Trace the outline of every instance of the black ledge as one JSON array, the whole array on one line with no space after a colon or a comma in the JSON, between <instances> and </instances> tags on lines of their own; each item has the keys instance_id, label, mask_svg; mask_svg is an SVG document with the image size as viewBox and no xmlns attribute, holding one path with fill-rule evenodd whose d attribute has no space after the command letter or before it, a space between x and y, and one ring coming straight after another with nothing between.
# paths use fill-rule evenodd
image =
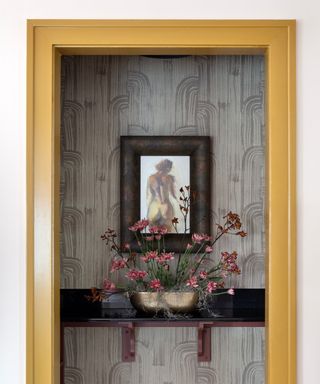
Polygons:
<instances>
[{"instance_id":1,"label":"black ledge","mask_svg":"<svg viewBox=\"0 0 320 384\"><path fill-rule=\"evenodd\" d=\"M85 296L90 295L90 289L61 289L61 321L64 323L100 323L128 322L132 322L138 325L145 322L149 323L170 322L182 322L187 324L189 322L208 322L227 323L257 323L265 321L265 289L235 289L235 296L225 295L215 296L211 307L207 310L197 310L185 316L179 316L172 318L158 316L147 315L136 311L132 308L103 308L101 302L92 303L87 300Z\"/></svg>"}]
</instances>

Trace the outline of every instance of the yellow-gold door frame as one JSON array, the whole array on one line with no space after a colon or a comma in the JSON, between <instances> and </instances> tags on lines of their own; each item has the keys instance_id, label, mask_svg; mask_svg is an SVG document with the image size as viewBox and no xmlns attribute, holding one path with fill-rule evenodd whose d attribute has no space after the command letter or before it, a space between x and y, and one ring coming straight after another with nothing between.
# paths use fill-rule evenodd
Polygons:
<instances>
[{"instance_id":1,"label":"yellow-gold door frame","mask_svg":"<svg viewBox=\"0 0 320 384\"><path fill-rule=\"evenodd\" d=\"M59 251L60 117L60 58L62 54L83 55L191 54L195 55L242 54L264 54L266 59L266 79L267 85L266 186L267 190L266 219L267 236L266 273L266 384L294 384L296 379L296 212L295 115L296 111L295 70L295 20L289 20L130 20L28 20L27 82L27 384L56 384L60 382L59 335L59 290L60 286Z\"/></svg>"}]
</instances>

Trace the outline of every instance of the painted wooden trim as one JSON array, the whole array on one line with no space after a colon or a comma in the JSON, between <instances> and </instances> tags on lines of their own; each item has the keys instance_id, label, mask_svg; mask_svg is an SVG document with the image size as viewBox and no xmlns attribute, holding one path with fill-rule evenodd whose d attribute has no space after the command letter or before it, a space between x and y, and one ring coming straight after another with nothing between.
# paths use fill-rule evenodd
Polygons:
<instances>
[{"instance_id":1,"label":"painted wooden trim","mask_svg":"<svg viewBox=\"0 0 320 384\"><path fill-rule=\"evenodd\" d=\"M26 139L27 143L26 157L27 165L26 169L27 179L27 205L27 247L26 251L27 255L26 269L27 275L26 298L26 356L26 382L30 384L34 382L34 371L33 367L34 359L34 239L34 209L33 205L34 197L33 181L34 183L33 172L33 142L34 134L33 129L34 125L33 116L34 94L33 77L34 59L33 61L34 43L33 26L28 23L27 34L27 44L28 48L27 59L27 134Z\"/></svg>"},{"instance_id":2,"label":"painted wooden trim","mask_svg":"<svg viewBox=\"0 0 320 384\"><path fill-rule=\"evenodd\" d=\"M59 298L57 293L59 286L59 249L58 244L59 222L58 168L59 156L59 111L57 99L59 92L57 86L60 76L57 58L60 53L91 54L98 49L100 54L181 53L197 54L242 53L265 51L267 66L268 99L267 108L267 165L268 205L266 215L268 232L267 267L267 307L266 318L267 340L267 384L294 384L296 380L296 246L295 141L295 20L209 20L199 21L177 20L30 20L28 24L28 56L27 157L27 201L28 205L27 222L27 382L37 384L55 384L60 382L57 368L59 351Z\"/></svg>"}]
</instances>

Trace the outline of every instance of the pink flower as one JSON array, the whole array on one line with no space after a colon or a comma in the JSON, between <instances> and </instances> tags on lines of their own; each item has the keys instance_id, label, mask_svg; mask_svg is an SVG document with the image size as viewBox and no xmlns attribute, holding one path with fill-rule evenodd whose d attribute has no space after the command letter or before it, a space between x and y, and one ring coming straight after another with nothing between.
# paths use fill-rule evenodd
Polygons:
<instances>
[{"instance_id":1,"label":"pink flower","mask_svg":"<svg viewBox=\"0 0 320 384\"><path fill-rule=\"evenodd\" d=\"M141 280L148 274L146 273L148 272L139 270L133 269L126 274L126 276L127 278L134 281L137 280Z\"/></svg>"},{"instance_id":2,"label":"pink flower","mask_svg":"<svg viewBox=\"0 0 320 384\"><path fill-rule=\"evenodd\" d=\"M157 291L163 289L163 286L162 288L161 283L159 279L153 279L155 280L150 281L150 288Z\"/></svg>"},{"instance_id":3,"label":"pink flower","mask_svg":"<svg viewBox=\"0 0 320 384\"><path fill-rule=\"evenodd\" d=\"M149 228L149 232L152 234L158 234L163 235L167 233L168 231L168 229L164 226L150 226Z\"/></svg>"},{"instance_id":4,"label":"pink flower","mask_svg":"<svg viewBox=\"0 0 320 384\"><path fill-rule=\"evenodd\" d=\"M161 240L161 236L162 237L160 234L156 234L155 237L155 238L157 241Z\"/></svg>"},{"instance_id":5,"label":"pink flower","mask_svg":"<svg viewBox=\"0 0 320 384\"><path fill-rule=\"evenodd\" d=\"M104 279L103 284L103 288L104 290L109 291L115 290L116 287L114 283L107 279Z\"/></svg>"},{"instance_id":6,"label":"pink flower","mask_svg":"<svg viewBox=\"0 0 320 384\"><path fill-rule=\"evenodd\" d=\"M153 236L148 236L144 239L147 241L153 241L154 240L154 236L152 235Z\"/></svg>"},{"instance_id":7,"label":"pink flower","mask_svg":"<svg viewBox=\"0 0 320 384\"><path fill-rule=\"evenodd\" d=\"M168 231L167 227L163 226L159 227L159 232L161 235L165 235Z\"/></svg>"},{"instance_id":8,"label":"pink flower","mask_svg":"<svg viewBox=\"0 0 320 384\"><path fill-rule=\"evenodd\" d=\"M146 253L144 257L143 255L141 258L141 260L147 263L148 262L153 259L154 259L158 256L158 252L156 251L150 251Z\"/></svg>"},{"instance_id":9,"label":"pink flower","mask_svg":"<svg viewBox=\"0 0 320 384\"><path fill-rule=\"evenodd\" d=\"M227 293L230 295L235 295L235 292L233 288L229 288L231 289L228 289Z\"/></svg>"},{"instance_id":10,"label":"pink flower","mask_svg":"<svg viewBox=\"0 0 320 384\"><path fill-rule=\"evenodd\" d=\"M173 252L167 253L163 252L161 255L156 258L156 261L160 264L164 264L168 261L174 259L174 254Z\"/></svg>"},{"instance_id":11,"label":"pink flower","mask_svg":"<svg viewBox=\"0 0 320 384\"><path fill-rule=\"evenodd\" d=\"M149 224L149 220L145 219L138 221L132 226L128 228L129 230L134 232L139 231L141 231L146 228Z\"/></svg>"},{"instance_id":12,"label":"pink flower","mask_svg":"<svg viewBox=\"0 0 320 384\"><path fill-rule=\"evenodd\" d=\"M202 244L200 243L204 240L203 239L201 234L198 234L194 233L196 234L192 234L192 241L195 243Z\"/></svg>"},{"instance_id":13,"label":"pink flower","mask_svg":"<svg viewBox=\"0 0 320 384\"><path fill-rule=\"evenodd\" d=\"M130 250L130 248L131 248L129 243L125 243L124 245L124 249L126 250Z\"/></svg>"},{"instance_id":14,"label":"pink flower","mask_svg":"<svg viewBox=\"0 0 320 384\"><path fill-rule=\"evenodd\" d=\"M174 258L174 254L173 252L169 252L167 253L163 252L161 255L164 259L165 260L173 260Z\"/></svg>"},{"instance_id":15,"label":"pink flower","mask_svg":"<svg viewBox=\"0 0 320 384\"><path fill-rule=\"evenodd\" d=\"M186 250L189 250L193 248L193 245L189 243L188 243L186 248L188 249Z\"/></svg>"},{"instance_id":16,"label":"pink flower","mask_svg":"<svg viewBox=\"0 0 320 384\"><path fill-rule=\"evenodd\" d=\"M127 260L125 259L121 259L119 260L114 260L112 261L111 272L113 272L117 270L122 269L126 267L126 264Z\"/></svg>"},{"instance_id":17,"label":"pink flower","mask_svg":"<svg viewBox=\"0 0 320 384\"><path fill-rule=\"evenodd\" d=\"M209 274L205 271L200 271L199 276L201 279L206 279L208 275Z\"/></svg>"},{"instance_id":18,"label":"pink flower","mask_svg":"<svg viewBox=\"0 0 320 384\"><path fill-rule=\"evenodd\" d=\"M213 247L208 245L207 245L205 249L206 254L207 253L211 253L213 251Z\"/></svg>"},{"instance_id":19,"label":"pink flower","mask_svg":"<svg viewBox=\"0 0 320 384\"><path fill-rule=\"evenodd\" d=\"M139 271L138 274L140 279L143 279L147 274L147 272L145 271Z\"/></svg>"},{"instance_id":20,"label":"pink flower","mask_svg":"<svg viewBox=\"0 0 320 384\"><path fill-rule=\"evenodd\" d=\"M197 282L197 278L194 276L192 277L188 280L187 281L186 285L191 287L193 288L197 288L198 286Z\"/></svg>"},{"instance_id":21,"label":"pink flower","mask_svg":"<svg viewBox=\"0 0 320 384\"><path fill-rule=\"evenodd\" d=\"M157 263L161 265L164 264L165 264L165 260L160 256L159 256L155 259Z\"/></svg>"},{"instance_id":22,"label":"pink flower","mask_svg":"<svg viewBox=\"0 0 320 384\"><path fill-rule=\"evenodd\" d=\"M203 242L212 240L211 239L211 237L206 234L198 234L196 233L192 235L192 240L194 243L201 244Z\"/></svg>"},{"instance_id":23,"label":"pink flower","mask_svg":"<svg viewBox=\"0 0 320 384\"><path fill-rule=\"evenodd\" d=\"M216 290L218 286L219 285L215 282L211 281L209 281L207 285L207 291L210 293L212 293L212 291Z\"/></svg>"},{"instance_id":24,"label":"pink flower","mask_svg":"<svg viewBox=\"0 0 320 384\"><path fill-rule=\"evenodd\" d=\"M158 226L149 226L149 231L151 234L155 234L158 233Z\"/></svg>"}]
</instances>

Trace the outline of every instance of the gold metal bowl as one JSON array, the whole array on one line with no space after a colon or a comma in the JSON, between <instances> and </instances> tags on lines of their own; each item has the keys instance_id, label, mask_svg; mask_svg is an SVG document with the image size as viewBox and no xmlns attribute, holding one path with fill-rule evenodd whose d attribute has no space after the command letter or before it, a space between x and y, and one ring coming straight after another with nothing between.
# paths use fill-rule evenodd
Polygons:
<instances>
[{"instance_id":1,"label":"gold metal bowl","mask_svg":"<svg viewBox=\"0 0 320 384\"><path fill-rule=\"evenodd\" d=\"M160 312L169 311L175 313L188 313L193 311L198 301L198 292L136 292L130 296L131 304L139 311L150 313L156 313Z\"/></svg>"}]
</instances>

